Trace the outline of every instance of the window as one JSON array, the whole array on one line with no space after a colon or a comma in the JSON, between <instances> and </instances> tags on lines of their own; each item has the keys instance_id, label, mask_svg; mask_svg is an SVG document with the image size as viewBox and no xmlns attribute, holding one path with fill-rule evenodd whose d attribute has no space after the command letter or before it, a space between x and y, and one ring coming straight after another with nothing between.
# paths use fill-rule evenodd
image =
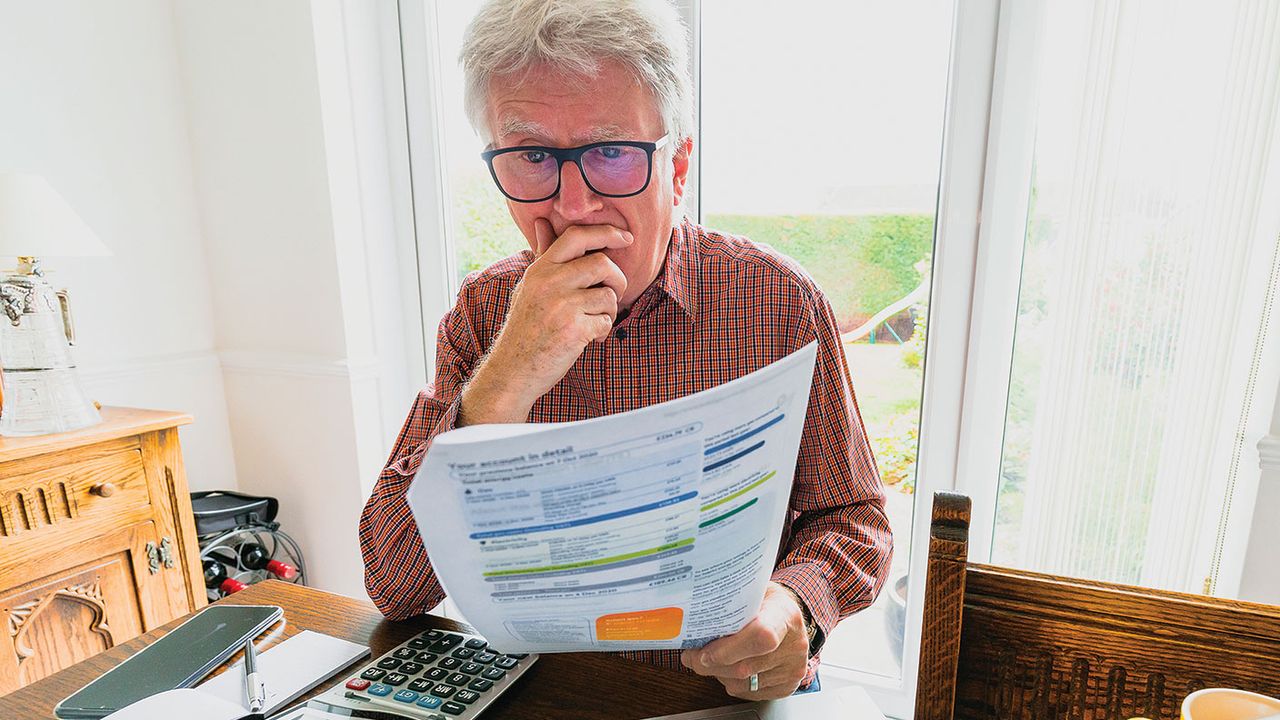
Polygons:
<instances>
[{"instance_id":1,"label":"window","mask_svg":"<svg viewBox=\"0 0 1280 720\"><path fill-rule=\"evenodd\" d=\"M1237 595L1258 475L1258 464L1245 460L1267 430L1275 397L1276 352L1266 356L1268 292L1274 294L1278 228L1262 194L1278 171L1271 154L1277 130L1280 12L1247 3L1210 3L1197 0L1165 3L1049 2L1023 28L1040 39L1026 60L1030 82L1021 122L1034 134L1025 165L1005 186L1021 196L1020 225L1012 212L996 224L1012 232L991 238L990 250L1022 259L1008 276L1019 281L1005 359L1003 440L996 471L978 476L976 495L993 497L990 556L994 563L1060 574L1183 591Z\"/></svg>"},{"instance_id":2,"label":"window","mask_svg":"<svg viewBox=\"0 0 1280 720\"><path fill-rule=\"evenodd\" d=\"M692 214L707 225L773 245L803 263L832 300L845 335L851 375L887 488L897 547L890 585L875 606L839 626L824 653L823 679L862 681L888 716L911 716L922 594L905 578L922 576L930 493L957 488L975 500L970 557L1045 571L1231 596L1240 588L1246 547L1264 537L1251 523L1260 480L1255 447L1269 429L1280 380L1280 86L1280 4L1211 0L964 3L928 0L910 4L679 0L693 30L694 79L699 99ZM457 47L479 1L401 0L406 91L427 338L467 272L525 247L479 158L481 144L463 117Z\"/></svg>"},{"instance_id":3,"label":"window","mask_svg":"<svg viewBox=\"0 0 1280 720\"><path fill-rule=\"evenodd\" d=\"M788 4L786 13L770 0L704 0L700 5L698 138L700 211L703 224L766 243L800 262L819 284L836 311L861 413L884 481L896 548L889 582L874 606L841 623L824 646L823 661L827 677L840 668L875 674L897 683L901 667L923 375L923 358L952 19L952 2L939 0L908 5L865 1L843 3L807 2Z\"/></svg>"}]
</instances>

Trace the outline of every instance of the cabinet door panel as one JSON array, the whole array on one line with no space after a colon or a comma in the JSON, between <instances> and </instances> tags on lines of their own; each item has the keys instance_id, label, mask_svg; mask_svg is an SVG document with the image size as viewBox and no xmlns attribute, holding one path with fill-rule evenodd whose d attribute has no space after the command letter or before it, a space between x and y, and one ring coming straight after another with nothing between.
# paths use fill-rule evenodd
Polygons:
<instances>
[{"instance_id":1,"label":"cabinet door panel","mask_svg":"<svg viewBox=\"0 0 1280 720\"><path fill-rule=\"evenodd\" d=\"M146 544L159 542L154 523L147 521L106 534L91 545L53 552L26 563L31 573L54 569L49 574L18 586L0 596L0 612L8 619L4 632L0 634L0 693L9 692L175 618L168 599L163 574L175 572L162 566L153 574Z\"/></svg>"}]
</instances>

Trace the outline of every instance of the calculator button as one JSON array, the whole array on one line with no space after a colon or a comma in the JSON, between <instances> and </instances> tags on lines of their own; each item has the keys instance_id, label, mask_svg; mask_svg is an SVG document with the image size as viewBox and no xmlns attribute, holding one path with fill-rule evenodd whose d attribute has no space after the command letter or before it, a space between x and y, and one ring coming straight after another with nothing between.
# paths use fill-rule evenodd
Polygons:
<instances>
[{"instance_id":1,"label":"calculator button","mask_svg":"<svg viewBox=\"0 0 1280 720\"><path fill-rule=\"evenodd\" d=\"M413 679L409 684L408 688L420 693L429 691L436 684L430 680L423 678Z\"/></svg>"},{"instance_id":2,"label":"calculator button","mask_svg":"<svg viewBox=\"0 0 1280 720\"><path fill-rule=\"evenodd\" d=\"M465 647L476 650L482 650L487 647L487 643L485 640L478 638L471 638L464 643Z\"/></svg>"},{"instance_id":3,"label":"calculator button","mask_svg":"<svg viewBox=\"0 0 1280 720\"><path fill-rule=\"evenodd\" d=\"M364 679L376 682L382 679L387 673L388 671L377 668L368 668L359 676Z\"/></svg>"},{"instance_id":4,"label":"calculator button","mask_svg":"<svg viewBox=\"0 0 1280 720\"><path fill-rule=\"evenodd\" d=\"M463 659L470 659L475 655L476 651L473 649L465 647L459 647L452 652L451 655L456 658Z\"/></svg>"},{"instance_id":5,"label":"calculator button","mask_svg":"<svg viewBox=\"0 0 1280 720\"><path fill-rule=\"evenodd\" d=\"M512 669L519 663L515 658L507 657L500 657L494 661L495 667L506 669Z\"/></svg>"},{"instance_id":6,"label":"calculator button","mask_svg":"<svg viewBox=\"0 0 1280 720\"><path fill-rule=\"evenodd\" d=\"M509 657L515 658L519 660L525 659L529 655L526 653L507 653L506 655Z\"/></svg>"},{"instance_id":7,"label":"calculator button","mask_svg":"<svg viewBox=\"0 0 1280 720\"><path fill-rule=\"evenodd\" d=\"M394 688L383 684L375 684L368 688L366 692L371 695L378 696L385 696L394 692Z\"/></svg>"},{"instance_id":8,"label":"calculator button","mask_svg":"<svg viewBox=\"0 0 1280 720\"><path fill-rule=\"evenodd\" d=\"M469 704L476 700L481 696L477 693L469 690L461 690L455 694L455 701L462 703Z\"/></svg>"},{"instance_id":9,"label":"calculator button","mask_svg":"<svg viewBox=\"0 0 1280 720\"><path fill-rule=\"evenodd\" d=\"M423 677L428 680L435 681L443 680L449 674L447 670L439 667L434 667L426 672Z\"/></svg>"},{"instance_id":10,"label":"calculator button","mask_svg":"<svg viewBox=\"0 0 1280 720\"><path fill-rule=\"evenodd\" d=\"M445 682L455 686L465 686L470 682L471 678L470 676L460 673L452 673L445 681Z\"/></svg>"},{"instance_id":11,"label":"calculator button","mask_svg":"<svg viewBox=\"0 0 1280 720\"><path fill-rule=\"evenodd\" d=\"M353 678L347 682L345 686L349 689L356 690L365 690L371 685L370 681L359 678Z\"/></svg>"},{"instance_id":12,"label":"calculator button","mask_svg":"<svg viewBox=\"0 0 1280 720\"><path fill-rule=\"evenodd\" d=\"M388 670L395 670L401 665L402 660L392 657L388 657L381 660L377 663L378 667Z\"/></svg>"},{"instance_id":13,"label":"calculator button","mask_svg":"<svg viewBox=\"0 0 1280 720\"><path fill-rule=\"evenodd\" d=\"M420 693L410 690L399 690L393 697L394 700L406 703L413 703L417 701L420 696Z\"/></svg>"},{"instance_id":14,"label":"calculator button","mask_svg":"<svg viewBox=\"0 0 1280 720\"><path fill-rule=\"evenodd\" d=\"M444 712L454 715L459 715L467 710L467 706L459 703L450 701L443 704L441 708Z\"/></svg>"},{"instance_id":15,"label":"calculator button","mask_svg":"<svg viewBox=\"0 0 1280 720\"><path fill-rule=\"evenodd\" d=\"M447 670L455 670L463 664L462 661L456 658L446 657L439 661L438 666Z\"/></svg>"},{"instance_id":16,"label":"calculator button","mask_svg":"<svg viewBox=\"0 0 1280 720\"><path fill-rule=\"evenodd\" d=\"M414 656L415 652L412 648L402 647L395 650L393 654L393 657L403 660L411 659Z\"/></svg>"},{"instance_id":17,"label":"calculator button","mask_svg":"<svg viewBox=\"0 0 1280 720\"><path fill-rule=\"evenodd\" d=\"M492 667L484 670L481 674L483 678L495 681L503 679L506 675L506 671L500 668Z\"/></svg>"},{"instance_id":18,"label":"calculator button","mask_svg":"<svg viewBox=\"0 0 1280 720\"><path fill-rule=\"evenodd\" d=\"M437 709L443 702L440 698L428 695L419 698L416 704L421 707L428 709Z\"/></svg>"},{"instance_id":19,"label":"calculator button","mask_svg":"<svg viewBox=\"0 0 1280 720\"><path fill-rule=\"evenodd\" d=\"M483 652L475 655L472 659L474 662L486 665L493 662L497 657L497 655L491 652Z\"/></svg>"},{"instance_id":20,"label":"calculator button","mask_svg":"<svg viewBox=\"0 0 1280 720\"><path fill-rule=\"evenodd\" d=\"M476 675L485 669L484 666L477 663L472 662L462 665L459 669L460 672L472 675Z\"/></svg>"},{"instance_id":21,"label":"calculator button","mask_svg":"<svg viewBox=\"0 0 1280 720\"><path fill-rule=\"evenodd\" d=\"M468 686L469 689L479 692L484 692L493 687L493 681L482 678L475 678Z\"/></svg>"},{"instance_id":22,"label":"calculator button","mask_svg":"<svg viewBox=\"0 0 1280 720\"><path fill-rule=\"evenodd\" d=\"M430 643L430 641L420 637L408 641L407 646L410 648L417 650L424 650Z\"/></svg>"},{"instance_id":23,"label":"calculator button","mask_svg":"<svg viewBox=\"0 0 1280 720\"><path fill-rule=\"evenodd\" d=\"M454 686L443 684L437 684L435 688L431 692L432 695L442 698L447 698L453 695L456 690Z\"/></svg>"},{"instance_id":24,"label":"calculator button","mask_svg":"<svg viewBox=\"0 0 1280 720\"><path fill-rule=\"evenodd\" d=\"M402 685L409 679L408 676L400 673L390 673L382 679L382 682L387 685L396 686Z\"/></svg>"},{"instance_id":25,"label":"calculator button","mask_svg":"<svg viewBox=\"0 0 1280 720\"><path fill-rule=\"evenodd\" d=\"M427 640L432 641L438 640L444 636L444 633L439 630L433 629L422 633L420 637Z\"/></svg>"},{"instance_id":26,"label":"calculator button","mask_svg":"<svg viewBox=\"0 0 1280 720\"><path fill-rule=\"evenodd\" d=\"M420 663L427 664L435 663L439 656L433 653L424 651L425 652L420 652L415 656L415 660Z\"/></svg>"},{"instance_id":27,"label":"calculator button","mask_svg":"<svg viewBox=\"0 0 1280 720\"><path fill-rule=\"evenodd\" d=\"M407 662L400 666L399 671L405 674L414 675L422 671L423 665L416 662Z\"/></svg>"}]
</instances>

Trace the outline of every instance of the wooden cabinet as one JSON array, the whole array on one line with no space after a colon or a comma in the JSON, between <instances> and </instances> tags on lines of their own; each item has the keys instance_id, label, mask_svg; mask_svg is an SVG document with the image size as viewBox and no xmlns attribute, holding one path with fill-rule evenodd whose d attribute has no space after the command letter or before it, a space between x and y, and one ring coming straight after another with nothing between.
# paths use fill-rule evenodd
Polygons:
<instances>
[{"instance_id":1,"label":"wooden cabinet","mask_svg":"<svg viewBox=\"0 0 1280 720\"><path fill-rule=\"evenodd\" d=\"M27 438L0 438L0 621L0 694L7 693L187 613L206 604L189 496L176 428L192 420L181 413L103 407L103 423L74 432Z\"/></svg>"}]
</instances>

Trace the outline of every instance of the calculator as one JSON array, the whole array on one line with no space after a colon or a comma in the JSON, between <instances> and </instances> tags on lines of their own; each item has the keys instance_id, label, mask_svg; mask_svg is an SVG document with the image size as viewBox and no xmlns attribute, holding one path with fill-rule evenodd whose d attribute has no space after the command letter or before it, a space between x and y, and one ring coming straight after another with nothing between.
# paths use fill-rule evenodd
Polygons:
<instances>
[{"instance_id":1,"label":"calculator","mask_svg":"<svg viewBox=\"0 0 1280 720\"><path fill-rule=\"evenodd\" d=\"M482 636L432 629L399 645L328 691L310 701L308 705L343 715L374 717L390 714L420 720L469 720L475 717L519 679L537 659L537 654L506 654L491 648Z\"/></svg>"}]
</instances>

